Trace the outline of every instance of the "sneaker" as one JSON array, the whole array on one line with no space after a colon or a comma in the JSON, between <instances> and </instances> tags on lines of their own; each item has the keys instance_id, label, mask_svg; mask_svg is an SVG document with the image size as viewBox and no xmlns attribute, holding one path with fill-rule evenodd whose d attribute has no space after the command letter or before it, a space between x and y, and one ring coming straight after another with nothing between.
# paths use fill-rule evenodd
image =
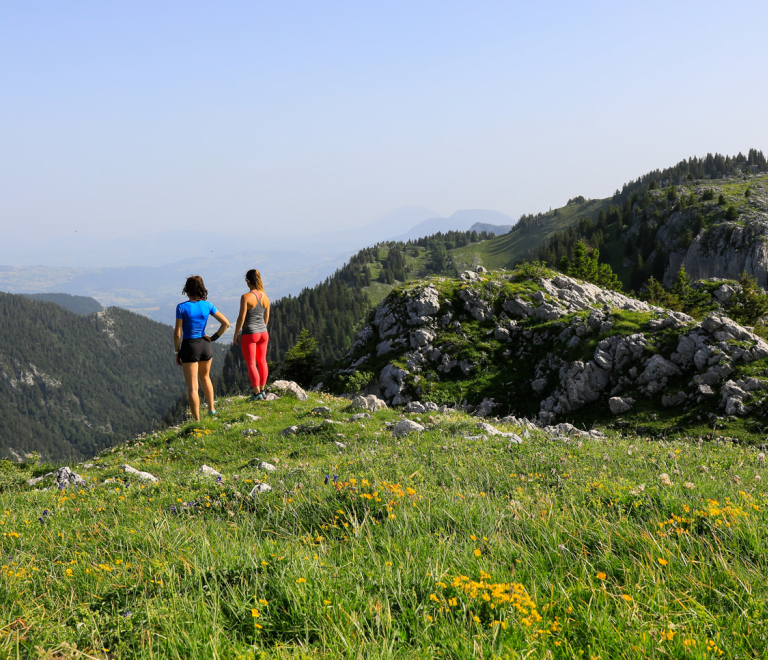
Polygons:
<instances>
[{"instance_id":1,"label":"sneaker","mask_svg":"<svg viewBox=\"0 0 768 660\"><path fill-rule=\"evenodd\" d=\"M253 401L257 401L261 399L261 395L251 394L251 396L246 400L249 402Z\"/></svg>"},{"instance_id":2,"label":"sneaker","mask_svg":"<svg viewBox=\"0 0 768 660\"><path fill-rule=\"evenodd\" d=\"M217 411L215 410L208 412L208 416L217 416Z\"/></svg>"}]
</instances>

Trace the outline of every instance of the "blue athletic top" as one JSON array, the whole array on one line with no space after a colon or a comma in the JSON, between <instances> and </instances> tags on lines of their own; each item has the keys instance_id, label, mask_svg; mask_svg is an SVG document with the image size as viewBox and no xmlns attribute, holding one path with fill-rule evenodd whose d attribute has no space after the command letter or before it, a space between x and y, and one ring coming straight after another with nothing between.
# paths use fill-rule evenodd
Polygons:
<instances>
[{"instance_id":1,"label":"blue athletic top","mask_svg":"<svg viewBox=\"0 0 768 660\"><path fill-rule=\"evenodd\" d=\"M205 334L205 329L207 321L209 315L213 315L218 311L212 303L204 300L198 301L188 301L177 305L176 312L176 319L182 319L183 339L191 339L202 338Z\"/></svg>"}]
</instances>

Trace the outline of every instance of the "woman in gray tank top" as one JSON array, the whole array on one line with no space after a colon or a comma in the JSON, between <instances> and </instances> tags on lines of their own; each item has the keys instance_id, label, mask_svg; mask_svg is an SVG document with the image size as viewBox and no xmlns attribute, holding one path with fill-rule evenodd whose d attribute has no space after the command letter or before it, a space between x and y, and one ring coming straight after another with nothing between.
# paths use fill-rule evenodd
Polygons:
<instances>
[{"instance_id":1,"label":"woman in gray tank top","mask_svg":"<svg viewBox=\"0 0 768 660\"><path fill-rule=\"evenodd\" d=\"M236 325L234 343L240 345L242 354L246 364L253 391L250 400L262 400L268 376L268 367L266 359L268 340L267 324L269 320L270 302L264 290L259 270L251 269L246 273L246 282L249 287L249 292L241 296L239 314Z\"/></svg>"}]
</instances>

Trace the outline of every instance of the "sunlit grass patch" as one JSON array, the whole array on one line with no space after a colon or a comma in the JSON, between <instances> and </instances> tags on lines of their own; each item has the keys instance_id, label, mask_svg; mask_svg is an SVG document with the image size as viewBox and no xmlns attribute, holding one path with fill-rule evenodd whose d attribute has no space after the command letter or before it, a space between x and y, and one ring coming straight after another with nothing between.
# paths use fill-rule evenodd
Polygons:
<instances>
[{"instance_id":1,"label":"sunlit grass patch","mask_svg":"<svg viewBox=\"0 0 768 660\"><path fill-rule=\"evenodd\" d=\"M96 657L100 658L421 657L518 657L522 648L531 658L612 657L751 657L765 649L764 616L767 527L764 461L757 449L689 440L669 442L611 432L606 439L578 438L556 442L535 430L518 446L501 437L477 436L476 420L462 413L416 415L428 430L397 439L384 424L401 418L399 411L381 411L362 424L345 422L330 436L279 436L281 429L312 419L311 410L320 405L331 408L330 419L348 419L347 400L313 394L307 403L288 399L256 406L239 399L219 403L220 419L170 429L95 457L93 469L73 468L89 478L82 488L43 491L25 484L35 466L7 466L14 477L4 489L0 511L0 657ZM157 475L159 484L142 483L121 470L125 463ZM203 462L222 472L221 480L198 472ZM252 498L247 495L258 481L273 489ZM257 468L263 460L276 466L275 472ZM339 432L347 449L332 444Z\"/></svg>"}]
</instances>

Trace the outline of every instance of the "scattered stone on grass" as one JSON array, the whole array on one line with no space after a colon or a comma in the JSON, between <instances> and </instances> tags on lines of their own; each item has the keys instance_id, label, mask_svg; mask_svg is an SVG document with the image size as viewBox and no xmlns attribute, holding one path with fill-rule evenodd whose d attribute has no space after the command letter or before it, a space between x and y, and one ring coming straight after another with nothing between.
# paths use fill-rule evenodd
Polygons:
<instances>
[{"instance_id":1,"label":"scattered stone on grass","mask_svg":"<svg viewBox=\"0 0 768 660\"><path fill-rule=\"evenodd\" d=\"M125 471L124 472L137 476L140 480L149 481L155 483L159 482L157 478L149 472L141 471L129 465L125 464L120 467Z\"/></svg>"},{"instance_id":2,"label":"scattered stone on grass","mask_svg":"<svg viewBox=\"0 0 768 660\"><path fill-rule=\"evenodd\" d=\"M491 424L484 422L479 422L474 426L487 434L493 436L497 436L510 439L514 443L518 444L522 443L522 439L514 433L510 432L502 432Z\"/></svg>"},{"instance_id":3,"label":"scattered stone on grass","mask_svg":"<svg viewBox=\"0 0 768 660\"><path fill-rule=\"evenodd\" d=\"M61 489L71 486L76 486L85 484L85 479L80 475L71 470L68 466L61 467L53 474L54 478L54 483L53 485Z\"/></svg>"},{"instance_id":4,"label":"scattered stone on grass","mask_svg":"<svg viewBox=\"0 0 768 660\"><path fill-rule=\"evenodd\" d=\"M365 410L369 412L375 412L382 409L386 409L387 405L383 400L376 396L371 394L366 396L358 395L353 398L350 404L350 409L356 409Z\"/></svg>"},{"instance_id":5,"label":"scattered stone on grass","mask_svg":"<svg viewBox=\"0 0 768 660\"><path fill-rule=\"evenodd\" d=\"M495 407L499 405L493 398L485 398L477 407L474 412L475 416L480 417L486 417L490 415Z\"/></svg>"},{"instance_id":6,"label":"scattered stone on grass","mask_svg":"<svg viewBox=\"0 0 768 660\"><path fill-rule=\"evenodd\" d=\"M330 408L326 406L321 406L313 408L311 412L314 414L321 415L328 415L332 412Z\"/></svg>"},{"instance_id":7,"label":"scattered stone on grass","mask_svg":"<svg viewBox=\"0 0 768 660\"><path fill-rule=\"evenodd\" d=\"M47 478L54 476L55 472L50 472L36 478L32 478L27 481L28 485L32 486L42 482Z\"/></svg>"},{"instance_id":8,"label":"scattered stone on grass","mask_svg":"<svg viewBox=\"0 0 768 660\"><path fill-rule=\"evenodd\" d=\"M276 471L277 467L267 462L262 461L257 464L257 469L267 471Z\"/></svg>"},{"instance_id":9,"label":"scattered stone on grass","mask_svg":"<svg viewBox=\"0 0 768 660\"><path fill-rule=\"evenodd\" d=\"M394 436L399 437L404 436L412 432L420 432L425 430L425 427L409 419L403 419L396 423L393 428L393 432Z\"/></svg>"},{"instance_id":10,"label":"scattered stone on grass","mask_svg":"<svg viewBox=\"0 0 768 660\"><path fill-rule=\"evenodd\" d=\"M524 429L537 430L540 428L535 424L524 417L518 418L512 415L510 415L498 420L502 423L515 426L519 426Z\"/></svg>"},{"instance_id":11,"label":"scattered stone on grass","mask_svg":"<svg viewBox=\"0 0 768 660\"><path fill-rule=\"evenodd\" d=\"M253 487L249 493L249 497L254 497L259 494L269 492L273 489L271 486L265 483L258 483Z\"/></svg>"},{"instance_id":12,"label":"scattered stone on grass","mask_svg":"<svg viewBox=\"0 0 768 660\"><path fill-rule=\"evenodd\" d=\"M291 394L301 401L305 401L309 398L305 390L296 383L292 381L278 380L271 384L270 389L280 391L284 394Z\"/></svg>"},{"instance_id":13,"label":"scattered stone on grass","mask_svg":"<svg viewBox=\"0 0 768 660\"><path fill-rule=\"evenodd\" d=\"M210 466L203 464L199 471L202 474L209 476L215 477L219 477L224 476L219 472Z\"/></svg>"}]
</instances>

